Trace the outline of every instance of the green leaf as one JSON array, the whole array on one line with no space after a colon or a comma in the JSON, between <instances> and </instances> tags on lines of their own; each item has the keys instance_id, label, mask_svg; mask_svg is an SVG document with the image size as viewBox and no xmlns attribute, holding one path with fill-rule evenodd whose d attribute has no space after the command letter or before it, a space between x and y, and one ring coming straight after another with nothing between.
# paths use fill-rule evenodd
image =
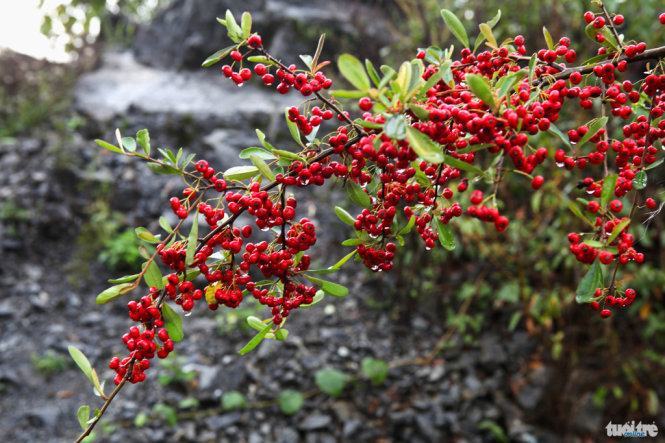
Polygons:
<instances>
[{"instance_id":1,"label":"green leaf","mask_svg":"<svg viewBox=\"0 0 665 443\"><path fill-rule=\"evenodd\" d=\"M192 226L189 233L187 242L186 255L186 264L190 265L194 260L195 255L198 242L198 210L194 215L192 222Z\"/></svg>"},{"instance_id":2,"label":"green leaf","mask_svg":"<svg viewBox=\"0 0 665 443\"><path fill-rule=\"evenodd\" d=\"M236 21L231 11L227 10L225 15L225 19L224 21L226 25L229 37L236 43L239 43L242 39L242 30Z\"/></svg>"},{"instance_id":3,"label":"green leaf","mask_svg":"<svg viewBox=\"0 0 665 443\"><path fill-rule=\"evenodd\" d=\"M413 214L407 223L398 233L398 235L405 235L411 232L414 226L415 226L416 218Z\"/></svg>"},{"instance_id":4,"label":"green leaf","mask_svg":"<svg viewBox=\"0 0 665 443\"><path fill-rule=\"evenodd\" d=\"M108 279L107 281L112 284L116 285L122 283L126 283L133 282L138 278L139 274L132 274L134 275L129 275L113 279Z\"/></svg>"},{"instance_id":5,"label":"green leaf","mask_svg":"<svg viewBox=\"0 0 665 443\"><path fill-rule=\"evenodd\" d=\"M579 283L576 293L576 303L588 303L592 301L594 297L595 289L604 287L602 270L599 261L594 261L586 274Z\"/></svg>"},{"instance_id":6,"label":"green leaf","mask_svg":"<svg viewBox=\"0 0 665 443\"><path fill-rule=\"evenodd\" d=\"M554 48L554 43L551 35L545 26L543 26L542 30L548 49L553 50Z\"/></svg>"},{"instance_id":7,"label":"green leaf","mask_svg":"<svg viewBox=\"0 0 665 443\"><path fill-rule=\"evenodd\" d=\"M223 394L222 399L222 407L224 411L229 411L242 409L247 406L247 402L245 396L241 393L237 391L230 391Z\"/></svg>"},{"instance_id":8,"label":"green leaf","mask_svg":"<svg viewBox=\"0 0 665 443\"><path fill-rule=\"evenodd\" d=\"M618 177L616 174L611 174L606 176L603 182L601 193L601 206L604 210L613 196L615 192L615 188Z\"/></svg>"},{"instance_id":9,"label":"green leaf","mask_svg":"<svg viewBox=\"0 0 665 443\"><path fill-rule=\"evenodd\" d=\"M429 136L410 126L406 126L406 133L407 139L411 147L417 155L427 162L439 164L443 162L444 158L444 155L442 151L442 147L429 138Z\"/></svg>"},{"instance_id":10,"label":"green leaf","mask_svg":"<svg viewBox=\"0 0 665 443\"><path fill-rule=\"evenodd\" d=\"M251 33L252 23L252 18L250 13L246 11L242 13L241 18L241 25L242 37L245 39L249 37Z\"/></svg>"},{"instance_id":11,"label":"green leaf","mask_svg":"<svg viewBox=\"0 0 665 443\"><path fill-rule=\"evenodd\" d=\"M398 115L390 115L386 120L383 130L385 134L389 137L393 139L400 140L404 140L406 137L406 133L407 123L404 115L400 114Z\"/></svg>"},{"instance_id":12,"label":"green leaf","mask_svg":"<svg viewBox=\"0 0 665 443\"><path fill-rule=\"evenodd\" d=\"M300 132L296 123L291 121L288 116L289 108L285 108L285 117L287 125L287 126L292 137L299 145L303 146L302 140L301 139Z\"/></svg>"},{"instance_id":13,"label":"green leaf","mask_svg":"<svg viewBox=\"0 0 665 443\"><path fill-rule=\"evenodd\" d=\"M604 117L599 117L592 120L587 124L588 128L588 132L583 136L577 144L578 149L591 139L592 137L598 133L600 129L604 128L608 120L608 116L602 116Z\"/></svg>"},{"instance_id":14,"label":"green leaf","mask_svg":"<svg viewBox=\"0 0 665 443\"><path fill-rule=\"evenodd\" d=\"M481 23L479 26L479 29L484 38L486 39L490 47L494 48L498 47L496 39L493 34L492 29L489 25L485 23Z\"/></svg>"},{"instance_id":15,"label":"green leaf","mask_svg":"<svg viewBox=\"0 0 665 443\"><path fill-rule=\"evenodd\" d=\"M136 135L136 139L139 145L143 150L146 155L149 156L151 152L150 138L149 133L147 129L140 129Z\"/></svg>"},{"instance_id":16,"label":"green leaf","mask_svg":"<svg viewBox=\"0 0 665 443\"><path fill-rule=\"evenodd\" d=\"M496 84L497 92L497 97L501 98L507 95L514 87L516 83L526 77L528 74L526 70L522 69L511 74L501 77Z\"/></svg>"},{"instance_id":17,"label":"green leaf","mask_svg":"<svg viewBox=\"0 0 665 443\"><path fill-rule=\"evenodd\" d=\"M68 346L68 351L71 357L83 373L88 379L92 381L92 375L93 369L88 359L83 352L74 346Z\"/></svg>"},{"instance_id":18,"label":"green leaf","mask_svg":"<svg viewBox=\"0 0 665 443\"><path fill-rule=\"evenodd\" d=\"M246 320L247 324L252 328L258 331L260 331L264 329L266 325L262 320L257 317L253 316L248 316Z\"/></svg>"},{"instance_id":19,"label":"green leaf","mask_svg":"<svg viewBox=\"0 0 665 443\"><path fill-rule=\"evenodd\" d=\"M256 166L259 171L264 177L270 181L275 181L275 175L270 168L266 162L258 156L254 154L251 154L250 157L251 162Z\"/></svg>"},{"instance_id":20,"label":"green leaf","mask_svg":"<svg viewBox=\"0 0 665 443\"><path fill-rule=\"evenodd\" d=\"M368 76L366 73L362 62L352 55L348 54L341 54L338 59L338 67L342 75L356 88L362 91L367 91L370 87L370 81Z\"/></svg>"},{"instance_id":21,"label":"green leaf","mask_svg":"<svg viewBox=\"0 0 665 443\"><path fill-rule=\"evenodd\" d=\"M639 190L640 190L644 189L647 185L647 174L645 170L640 170L636 175L633 180L633 185L634 189Z\"/></svg>"},{"instance_id":22,"label":"green leaf","mask_svg":"<svg viewBox=\"0 0 665 443\"><path fill-rule=\"evenodd\" d=\"M179 314L172 309L168 303L163 303L162 308L162 314L164 321L164 326L168 332L171 339L176 342L180 342L184 337L182 325L182 319Z\"/></svg>"},{"instance_id":23,"label":"green leaf","mask_svg":"<svg viewBox=\"0 0 665 443\"><path fill-rule=\"evenodd\" d=\"M319 286L326 294L337 297L343 297L347 296L349 292L348 288L340 284L325 280L315 277L308 275L304 276L311 281Z\"/></svg>"},{"instance_id":24,"label":"green leaf","mask_svg":"<svg viewBox=\"0 0 665 443\"><path fill-rule=\"evenodd\" d=\"M463 25L460 20L456 17L454 13L447 9L442 9L441 14L446 24L449 28L452 34L462 43L464 47L469 48L469 42L468 37Z\"/></svg>"},{"instance_id":25,"label":"green leaf","mask_svg":"<svg viewBox=\"0 0 665 443\"><path fill-rule=\"evenodd\" d=\"M163 277L158 265L155 262L155 260L151 260L147 267L146 271L144 275L144 279L146 283L149 287L155 287L158 289L164 289ZM145 270L145 264L144 267Z\"/></svg>"},{"instance_id":26,"label":"green leaf","mask_svg":"<svg viewBox=\"0 0 665 443\"><path fill-rule=\"evenodd\" d=\"M548 132L558 137L564 144L570 148L572 148L572 146L570 142L568 137L553 123L550 123L550 125L547 132Z\"/></svg>"},{"instance_id":27,"label":"green leaf","mask_svg":"<svg viewBox=\"0 0 665 443\"><path fill-rule=\"evenodd\" d=\"M230 54L237 46L233 45L217 51L206 58L206 60L202 63L202 67L207 68L213 66Z\"/></svg>"},{"instance_id":28,"label":"green leaf","mask_svg":"<svg viewBox=\"0 0 665 443\"><path fill-rule=\"evenodd\" d=\"M134 283L124 283L122 284L116 285L108 288L97 295L96 300L96 304L104 304L114 300L120 297L134 288Z\"/></svg>"},{"instance_id":29,"label":"green leaf","mask_svg":"<svg viewBox=\"0 0 665 443\"><path fill-rule=\"evenodd\" d=\"M589 23L585 28L585 32L588 37L595 42L597 42L595 36L599 33L603 35L605 40L600 44L615 51L618 47L618 43L611 31L610 32L609 26L605 26L600 29L594 28L593 23Z\"/></svg>"},{"instance_id":30,"label":"green leaf","mask_svg":"<svg viewBox=\"0 0 665 443\"><path fill-rule=\"evenodd\" d=\"M291 389L287 389L280 392L279 396L277 401L280 409L284 414L288 415L292 415L298 412L302 407L304 403L304 399L303 395L299 392Z\"/></svg>"},{"instance_id":31,"label":"green leaf","mask_svg":"<svg viewBox=\"0 0 665 443\"><path fill-rule=\"evenodd\" d=\"M354 99L361 98L366 96L366 92L365 91L353 90L333 90L330 94L335 97L341 98Z\"/></svg>"},{"instance_id":32,"label":"green leaf","mask_svg":"<svg viewBox=\"0 0 665 443\"><path fill-rule=\"evenodd\" d=\"M349 380L349 376L343 372L333 368L319 369L315 374L315 382L321 391L333 397L337 397L340 396Z\"/></svg>"},{"instance_id":33,"label":"green leaf","mask_svg":"<svg viewBox=\"0 0 665 443\"><path fill-rule=\"evenodd\" d=\"M334 210L339 219L346 224L352 226L355 224L355 219L344 209L338 206L335 206Z\"/></svg>"},{"instance_id":34,"label":"green leaf","mask_svg":"<svg viewBox=\"0 0 665 443\"><path fill-rule=\"evenodd\" d=\"M258 138L261 144L266 150L270 151L274 151L275 147L266 140L266 136L265 135L261 130L257 129L255 131Z\"/></svg>"},{"instance_id":35,"label":"green leaf","mask_svg":"<svg viewBox=\"0 0 665 443\"><path fill-rule=\"evenodd\" d=\"M280 341L284 341L288 338L289 332L287 329L283 328L279 328L276 332L275 330L275 338Z\"/></svg>"},{"instance_id":36,"label":"green leaf","mask_svg":"<svg viewBox=\"0 0 665 443\"><path fill-rule=\"evenodd\" d=\"M324 291L320 290L318 290L313 298L312 303L308 304L304 304L299 307L303 308L309 308L318 303L325 297L325 295Z\"/></svg>"},{"instance_id":37,"label":"green leaf","mask_svg":"<svg viewBox=\"0 0 665 443\"><path fill-rule=\"evenodd\" d=\"M442 223L435 217L434 222L437 229L439 241L445 249L451 251L455 249L456 245L455 238L453 233L449 225Z\"/></svg>"},{"instance_id":38,"label":"green leaf","mask_svg":"<svg viewBox=\"0 0 665 443\"><path fill-rule=\"evenodd\" d=\"M529 66L529 81L533 81L535 70L537 63L537 54L533 54L530 58L528 68Z\"/></svg>"},{"instance_id":39,"label":"green leaf","mask_svg":"<svg viewBox=\"0 0 665 443\"><path fill-rule=\"evenodd\" d=\"M476 74L466 74L465 80L470 91L477 97L486 104L492 108L495 108L495 103L493 95L491 89L490 85L486 77Z\"/></svg>"},{"instance_id":40,"label":"green leaf","mask_svg":"<svg viewBox=\"0 0 665 443\"><path fill-rule=\"evenodd\" d=\"M135 232L138 238L149 243L155 244L160 242L160 239L145 228L143 227L137 227L136 229L135 227Z\"/></svg>"},{"instance_id":41,"label":"green leaf","mask_svg":"<svg viewBox=\"0 0 665 443\"><path fill-rule=\"evenodd\" d=\"M665 159L661 159L657 161L656 161L645 168L645 171L647 171L655 168L659 166L665 162Z\"/></svg>"},{"instance_id":42,"label":"green leaf","mask_svg":"<svg viewBox=\"0 0 665 443\"><path fill-rule=\"evenodd\" d=\"M88 425L88 421L90 420L90 406L88 405L81 405L78 410L77 413L77 419L80 426L83 430L87 429Z\"/></svg>"},{"instance_id":43,"label":"green leaf","mask_svg":"<svg viewBox=\"0 0 665 443\"><path fill-rule=\"evenodd\" d=\"M352 238L342 241L341 244L343 246L356 246L364 243L364 241L362 239L358 238Z\"/></svg>"},{"instance_id":44,"label":"green leaf","mask_svg":"<svg viewBox=\"0 0 665 443\"><path fill-rule=\"evenodd\" d=\"M240 166L232 167L225 171L223 175L224 175L225 179L230 180L241 181L246 179L251 178L259 174L259 169L255 166L248 166Z\"/></svg>"},{"instance_id":45,"label":"green leaf","mask_svg":"<svg viewBox=\"0 0 665 443\"><path fill-rule=\"evenodd\" d=\"M370 78L375 85L378 86L380 82L380 79L379 74L372 63L369 59L365 59L365 67Z\"/></svg>"},{"instance_id":46,"label":"green leaf","mask_svg":"<svg viewBox=\"0 0 665 443\"><path fill-rule=\"evenodd\" d=\"M571 212L590 226L595 228L595 224L584 215L578 205L573 201L569 201L568 203L568 207Z\"/></svg>"},{"instance_id":47,"label":"green leaf","mask_svg":"<svg viewBox=\"0 0 665 443\"><path fill-rule=\"evenodd\" d=\"M345 187L348 194L352 201L362 207L368 208L371 207L371 200L369 196L362 188L362 187L352 180L347 180Z\"/></svg>"},{"instance_id":48,"label":"green leaf","mask_svg":"<svg viewBox=\"0 0 665 443\"><path fill-rule=\"evenodd\" d=\"M135 139L131 137L124 137L121 139L122 145L122 147L128 151L133 152L136 150L137 144Z\"/></svg>"},{"instance_id":49,"label":"green leaf","mask_svg":"<svg viewBox=\"0 0 665 443\"><path fill-rule=\"evenodd\" d=\"M167 218L163 216L160 216L159 220L159 224L162 229L168 233L173 233L173 229L170 225Z\"/></svg>"},{"instance_id":50,"label":"green leaf","mask_svg":"<svg viewBox=\"0 0 665 443\"><path fill-rule=\"evenodd\" d=\"M242 150L239 154L239 159L249 159L252 154L264 160L273 160L277 157L271 152L265 149L258 147L250 147Z\"/></svg>"},{"instance_id":51,"label":"green leaf","mask_svg":"<svg viewBox=\"0 0 665 443\"><path fill-rule=\"evenodd\" d=\"M631 223L631 219L629 218L625 218L621 221L615 226L607 240L608 245L612 243L627 226Z\"/></svg>"},{"instance_id":52,"label":"green leaf","mask_svg":"<svg viewBox=\"0 0 665 443\"><path fill-rule=\"evenodd\" d=\"M362 360L361 365L361 371L363 376L371 380L372 384L376 386L383 384L386 379L388 375L389 369L389 365L383 360L382 360L367 357Z\"/></svg>"},{"instance_id":53,"label":"green leaf","mask_svg":"<svg viewBox=\"0 0 665 443\"><path fill-rule=\"evenodd\" d=\"M122 149L112 144L100 139L95 139L95 143L99 146L110 151L117 153L123 154L124 152Z\"/></svg>"},{"instance_id":54,"label":"green leaf","mask_svg":"<svg viewBox=\"0 0 665 443\"><path fill-rule=\"evenodd\" d=\"M250 340L243 348L238 351L240 355L244 355L250 352L259 345L266 335L272 328L272 324L270 322Z\"/></svg>"}]
</instances>

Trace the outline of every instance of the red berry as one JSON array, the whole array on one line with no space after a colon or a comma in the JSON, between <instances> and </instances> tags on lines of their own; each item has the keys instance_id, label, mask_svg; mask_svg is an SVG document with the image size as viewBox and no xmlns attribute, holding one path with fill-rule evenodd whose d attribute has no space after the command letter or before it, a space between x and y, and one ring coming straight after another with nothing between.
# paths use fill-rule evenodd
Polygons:
<instances>
[{"instance_id":1,"label":"red berry","mask_svg":"<svg viewBox=\"0 0 665 443\"><path fill-rule=\"evenodd\" d=\"M359 100L358 105L360 109L364 111L368 111L372 109L373 105L372 100L368 97L364 97Z\"/></svg>"},{"instance_id":2,"label":"red berry","mask_svg":"<svg viewBox=\"0 0 665 443\"><path fill-rule=\"evenodd\" d=\"M544 183L544 177L543 177L539 175L532 178L531 185L532 189L537 190L541 188Z\"/></svg>"}]
</instances>

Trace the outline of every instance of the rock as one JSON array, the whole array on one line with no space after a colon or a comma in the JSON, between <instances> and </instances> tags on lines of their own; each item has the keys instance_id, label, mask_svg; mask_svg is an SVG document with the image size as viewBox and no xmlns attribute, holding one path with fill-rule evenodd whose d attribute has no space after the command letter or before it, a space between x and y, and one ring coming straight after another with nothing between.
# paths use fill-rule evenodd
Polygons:
<instances>
[{"instance_id":1,"label":"rock","mask_svg":"<svg viewBox=\"0 0 665 443\"><path fill-rule=\"evenodd\" d=\"M358 420L349 420L344 422L343 431L342 430L344 437L348 438L353 436L359 430L361 426L361 422Z\"/></svg>"},{"instance_id":2,"label":"rock","mask_svg":"<svg viewBox=\"0 0 665 443\"><path fill-rule=\"evenodd\" d=\"M105 53L101 67L82 76L77 83L74 95L76 108L97 122L108 122L115 117L130 113L139 114L165 115L187 120L192 119L198 122L211 121L209 126L248 127L266 121L273 115L280 115L287 102L286 97L248 85L240 89L224 80L214 72L180 73L147 67L136 62L130 53Z\"/></svg>"},{"instance_id":3,"label":"rock","mask_svg":"<svg viewBox=\"0 0 665 443\"><path fill-rule=\"evenodd\" d=\"M440 441L440 434L433 425L431 417L427 414L418 414L415 420L418 431L429 441L434 442Z\"/></svg>"},{"instance_id":4,"label":"rock","mask_svg":"<svg viewBox=\"0 0 665 443\"><path fill-rule=\"evenodd\" d=\"M332 420L330 416L321 414L313 414L307 416L298 427L303 430L308 431L316 430L328 427L331 424Z\"/></svg>"},{"instance_id":5,"label":"rock","mask_svg":"<svg viewBox=\"0 0 665 443\"><path fill-rule=\"evenodd\" d=\"M226 428L236 423L240 420L241 416L240 412L232 412L226 414L215 416L210 417L205 420L207 427L214 431L218 431L222 429Z\"/></svg>"},{"instance_id":6,"label":"rock","mask_svg":"<svg viewBox=\"0 0 665 443\"><path fill-rule=\"evenodd\" d=\"M290 443L297 442L300 440L298 432L294 429L289 427L278 427L275 433L276 443Z\"/></svg>"},{"instance_id":7,"label":"rock","mask_svg":"<svg viewBox=\"0 0 665 443\"><path fill-rule=\"evenodd\" d=\"M26 413L25 416L33 426L44 427L50 429L55 427L58 423L60 412L57 406L47 404Z\"/></svg>"},{"instance_id":8,"label":"rock","mask_svg":"<svg viewBox=\"0 0 665 443\"><path fill-rule=\"evenodd\" d=\"M504 349L499 340L499 337L493 334L484 334L480 340L480 346L481 350L480 355L480 361L488 366L493 368L506 362L507 357Z\"/></svg>"},{"instance_id":9,"label":"rock","mask_svg":"<svg viewBox=\"0 0 665 443\"><path fill-rule=\"evenodd\" d=\"M590 393L586 393L577 401L574 404L573 410L571 414L573 425L579 431L587 433L597 433L605 425L602 423L603 415L603 411L595 406L593 399L593 395Z\"/></svg>"},{"instance_id":10,"label":"rock","mask_svg":"<svg viewBox=\"0 0 665 443\"><path fill-rule=\"evenodd\" d=\"M176 0L155 17L152 22L139 28L134 45L134 52L141 62L157 67L199 69L203 60L209 55L230 43L226 30L215 21L214 17L222 17L229 8L239 21L242 11L252 12L253 30L260 33L269 50L277 57L296 58L297 54L313 54L319 34L325 32L327 36L324 57L353 49L361 58L367 56L376 57L379 49L392 43L397 38L389 19L379 2L363 2L355 0L342 0L334 2L323 0Z\"/></svg>"},{"instance_id":11,"label":"rock","mask_svg":"<svg viewBox=\"0 0 665 443\"><path fill-rule=\"evenodd\" d=\"M518 382L516 384L521 385L515 394L519 405L526 409L531 409L537 406L543 397L545 388L551 376L551 370L543 366L535 369L529 374L526 380L522 380L520 376L514 376L513 380Z\"/></svg>"}]
</instances>

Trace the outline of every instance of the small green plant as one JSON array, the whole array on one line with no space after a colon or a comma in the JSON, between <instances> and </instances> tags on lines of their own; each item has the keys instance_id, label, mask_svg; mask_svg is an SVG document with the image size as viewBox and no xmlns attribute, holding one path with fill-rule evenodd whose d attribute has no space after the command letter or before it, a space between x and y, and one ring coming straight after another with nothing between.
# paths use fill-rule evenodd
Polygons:
<instances>
[{"instance_id":1,"label":"small green plant","mask_svg":"<svg viewBox=\"0 0 665 443\"><path fill-rule=\"evenodd\" d=\"M186 384L191 382L196 379L197 375L196 371L192 370L187 370L183 368L185 361L184 357L179 356L173 353L166 358L160 361L158 379L159 383L164 386L174 384Z\"/></svg>"},{"instance_id":2,"label":"small green plant","mask_svg":"<svg viewBox=\"0 0 665 443\"><path fill-rule=\"evenodd\" d=\"M111 269L121 269L130 268L140 263L141 257L138 249L139 243L135 233L132 229L127 229L117 235L113 236L104 242L103 247L99 255L99 260L104 264Z\"/></svg>"},{"instance_id":3,"label":"small green plant","mask_svg":"<svg viewBox=\"0 0 665 443\"><path fill-rule=\"evenodd\" d=\"M66 370L69 366L70 360L64 356L50 349L41 355L37 354L32 354L32 363L35 369L44 377L49 377Z\"/></svg>"}]
</instances>

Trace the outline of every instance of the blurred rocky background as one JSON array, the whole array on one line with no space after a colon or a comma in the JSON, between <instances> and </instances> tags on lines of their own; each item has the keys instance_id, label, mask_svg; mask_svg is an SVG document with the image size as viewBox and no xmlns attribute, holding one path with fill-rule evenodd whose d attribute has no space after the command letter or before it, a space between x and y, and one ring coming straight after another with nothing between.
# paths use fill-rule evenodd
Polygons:
<instances>
[{"instance_id":1,"label":"blurred rocky background","mask_svg":"<svg viewBox=\"0 0 665 443\"><path fill-rule=\"evenodd\" d=\"M665 219L656 218L640 240L648 248L649 264L629 271L642 300L608 323L574 303L574 287L580 276L565 248L567 227L577 222L560 203L556 173L545 191L532 196L520 181L506 183L507 203L517 215L505 237L485 232L481 225L468 220L457 226L458 248L452 253L414 248L402 254L392 275L374 275L350 264L339 280L351 288L351 296L327 301L293 316L286 343L267 342L241 359L236 352L252 336L243 319L261 312L250 304L236 311L199 312L185 319L185 341L178 346L178 355L156 366L146 384L126 389L96 431L96 441L251 442L375 442L508 441L541 442L604 440L606 423L655 422L664 433L665 315L663 300L665 281ZM41 2L42 31L68 50L69 63L52 63L7 50L0 52L0 370L0 437L7 442L72 441L80 430L74 413L80 403L99 404L86 381L67 356L67 344L81 347L106 380L108 358L122 349L119 337L129 324L123 302L98 307L93 301L108 279L134 272L140 263L133 227L142 226L158 231L157 217L168 214L166 200L180 188L177 180L151 175L145 166L98 150L92 139L112 139L116 127L128 134L149 127L154 146L182 147L206 158L221 169L239 164L237 151L256 144L253 128L261 128L275 143L288 143L281 109L298 101L250 83L240 89L199 65L206 56L227 44L224 29L214 21L228 8L236 14L249 9L270 50L290 63L314 51L319 34L326 33L325 59L346 51L391 65L429 43L454 44L438 13L445 6L464 18L471 35L501 8L503 18L494 32L502 38L524 33L530 49L541 47L543 23L556 38L567 34L582 53L587 49L581 17L587 2L575 0L548 1L314 0L71 0ZM320 225L321 266L331 264L346 251L338 245L349 233L327 208L346 197L334 186L309 195L303 210ZM608 9L622 12L627 19L622 31L632 38L662 44L665 35L655 19L663 2L650 0L638 5L608 0ZM584 116L566 115L562 128L583 122ZM330 390L330 382L341 379L343 388Z\"/></svg>"}]
</instances>

